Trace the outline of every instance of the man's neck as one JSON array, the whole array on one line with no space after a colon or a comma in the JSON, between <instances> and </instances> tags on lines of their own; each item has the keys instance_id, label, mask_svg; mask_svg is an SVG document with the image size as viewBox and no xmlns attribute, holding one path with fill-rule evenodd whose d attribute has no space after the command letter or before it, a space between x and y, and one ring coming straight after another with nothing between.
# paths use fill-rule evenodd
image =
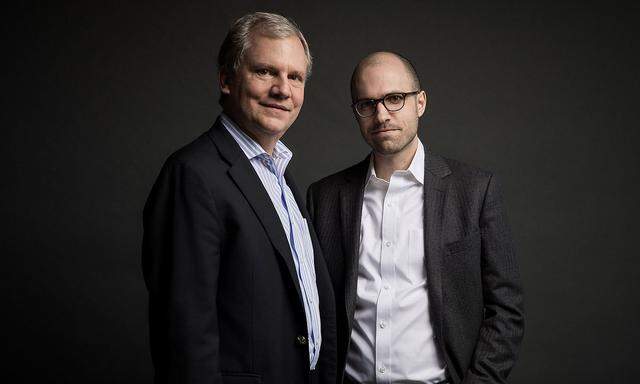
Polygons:
<instances>
[{"instance_id":1,"label":"man's neck","mask_svg":"<svg viewBox=\"0 0 640 384\"><path fill-rule=\"evenodd\" d=\"M231 119L238 129L239 129L260 145L269 156L273 156L273 151L280 137L276 137L265 135L261 135L258 128L253 129L249 129L248 127L250 123L245 121L234 114L234 112L230 110L225 110L224 113Z\"/></svg>"},{"instance_id":2,"label":"man's neck","mask_svg":"<svg viewBox=\"0 0 640 384\"><path fill-rule=\"evenodd\" d=\"M415 155L418 145L417 135L407 146L400 151L396 153L388 155L373 152L374 160L374 166L377 177L386 181L389 182L391 176L395 171L408 169Z\"/></svg>"},{"instance_id":3,"label":"man's neck","mask_svg":"<svg viewBox=\"0 0 640 384\"><path fill-rule=\"evenodd\" d=\"M252 131L248 130L243 127L240 127L243 131L245 133L259 144L269 156L273 156L273 151L279 139L277 138L261 136Z\"/></svg>"}]
</instances>

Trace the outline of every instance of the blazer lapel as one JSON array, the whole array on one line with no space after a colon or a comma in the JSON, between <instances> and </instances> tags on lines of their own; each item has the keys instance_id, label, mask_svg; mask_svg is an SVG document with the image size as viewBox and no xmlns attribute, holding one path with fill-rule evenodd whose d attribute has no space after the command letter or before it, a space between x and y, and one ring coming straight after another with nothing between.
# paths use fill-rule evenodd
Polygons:
<instances>
[{"instance_id":1,"label":"blazer lapel","mask_svg":"<svg viewBox=\"0 0 640 384\"><path fill-rule=\"evenodd\" d=\"M285 177L287 184L291 190L294 196L294 198L302 216L307 221L307 225L313 248L314 254L314 261L318 258L324 259L324 256L322 254L322 249L314 229L312 220L309 219L309 215L304 200L302 200L302 197L292 176L288 170L285 173ZM320 290L318 294L322 294ZM316 272L317 274L317 267Z\"/></svg>"},{"instance_id":2,"label":"blazer lapel","mask_svg":"<svg viewBox=\"0 0 640 384\"><path fill-rule=\"evenodd\" d=\"M302 295L293 258L288 241L281 222L270 198L254 169L238 145L218 119L208 133L224 159L230 164L228 173L252 208L277 252L282 258L286 265L299 297L302 301Z\"/></svg>"},{"instance_id":3,"label":"blazer lapel","mask_svg":"<svg viewBox=\"0 0 640 384\"><path fill-rule=\"evenodd\" d=\"M441 352L444 351L443 332L443 314L442 275L443 251L441 247L441 236L443 224L443 211L448 183L445 179L451 172L444 159L425 150L424 198L424 246L428 291L430 306L430 315L436 336L436 340Z\"/></svg>"},{"instance_id":4,"label":"blazer lapel","mask_svg":"<svg viewBox=\"0 0 640 384\"><path fill-rule=\"evenodd\" d=\"M304 218L308 220L308 214L306 208L305 202L302 198L295 182L291 174L288 169L286 169L284 175L287 184L291 190L299 210L301 214Z\"/></svg>"},{"instance_id":5,"label":"blazer lapel","mask_svg":"<svg viewBox=\"0 0 640 384\"><path fill-rule=\"evenodd\" d=\"M345 301L346 313L348 321L349 331L351 331L354 315L357 292L357 284L359 260L360 236L362 207L364 191L367 179L367 173L370 161L369 156L359 164L352 174L348 175L346 182L340 189L340 213L341 222L343 247L345 254L344 266L345 268Z\"/></svg>"},{"instance_id":6,"label":"blazer lapel","mask_svg":"<svg viewBox=\"0 0 640 384\"><path fill-rule=\"evenodd\" d=\"M309 215L304 201L290 172L287 170L285 173L285 179L287 183L292 192L297 205L300 212L302 216L306 221L313 248L314 254L314 260L318 257L323 258L322 254L322 250L319 244L313 225L312 220L309 219Z\"/></svg>"}]
</instances>

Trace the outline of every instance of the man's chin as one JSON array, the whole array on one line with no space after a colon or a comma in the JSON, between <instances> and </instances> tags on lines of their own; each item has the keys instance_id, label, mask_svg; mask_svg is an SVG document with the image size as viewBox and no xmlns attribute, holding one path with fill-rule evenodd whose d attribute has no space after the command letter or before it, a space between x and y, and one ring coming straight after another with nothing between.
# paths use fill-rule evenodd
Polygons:
<instances>
[{"instance_id":1,"label":"man's chin","mask_svg":"<svg viewBox=\"0 0 640 384\"><path fill-rule=\"evenodd\" d=\"M391 155L399 151L399 147L398 143L393 140L386 140L374 139L369 141L369 144L372 148L376 152L383 155Z\"/></svg>"},{"instance_id":2,"label":"man's chin","mask_svg":"<svg viewBox=\"0 0 640 384\"><path fill-rule=\"evenodd\" d=\"M270 116L263 116L256 122L264 132L270 133L274 135L282 135L287 131L291 124L289 121L284 119Z\"/></svg>"},{"instance_id":3,"label":"man's chin","mask_svg":"<svg viewBox=\"0 0 640 384\"><path fill-rule=\"evenodd\" d=\"M399 152L397 148L395 146L383 145L373 145L372 148L376 153L384 156L388 156L393 155Z\"/></svg>"},{"instance_id":4,"label":"man's chin","mask_svg":"<svg viewBox=\"0 0 640 384\"><path fill-rule=\"evenodd\" d=\"M394 155L401 152L411 145L413 139L406 141L401 137L390 137L377 136L373 137L369 137L367 141L372 148L375 152L381 155L388 156Z\"/></svg>"}]
</instances>

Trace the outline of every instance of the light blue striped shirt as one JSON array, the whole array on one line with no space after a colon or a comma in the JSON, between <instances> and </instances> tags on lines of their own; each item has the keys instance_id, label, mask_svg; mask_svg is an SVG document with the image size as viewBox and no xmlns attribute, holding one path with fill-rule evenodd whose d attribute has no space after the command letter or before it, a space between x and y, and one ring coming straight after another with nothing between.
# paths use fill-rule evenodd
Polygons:
<instances>
[{"instance_id":1,"label":"light blue striped shirt","mask_svg":"<svg viewBox=\"0 0 640 384\"><path fill-rule=\"evenodd\" d=\"M319 307L319 302L314 264L314 252L306 219L302 217L292 192L286 182L284 175L287 166L293 155L291 151L279 140L276 145L271 156L255 141L239 129L233 121L225 114L221 114L221 122L238 144L251 163L267 192L279 217L288 240L292 254L302 295L307 325L310 366L311 370L315 369L318 360L321 344L321 329Z\"/></svg>"}]
</instances>

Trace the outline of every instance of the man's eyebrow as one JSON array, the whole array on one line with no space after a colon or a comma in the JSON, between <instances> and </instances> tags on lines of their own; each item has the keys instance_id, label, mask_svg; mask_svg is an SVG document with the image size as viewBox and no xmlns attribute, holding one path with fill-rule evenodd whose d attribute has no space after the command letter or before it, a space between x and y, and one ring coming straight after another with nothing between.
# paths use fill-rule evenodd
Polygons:
<instances>
[{"instance_id":1,"label":"man's eyebrow","mask_svg":"<svg viewBox=\"0 0 640 384\"><path fill-rule=\"evenodd\" d=\"M383 98L386 96L394 94L399 94L406 93L406 92L398 90L394 90L384 94L380 98L368 97L359 98L355 100L356 102L363 101L374 100Z\"/></svg>"},{"instance_id":2,"label":"man's eyebrow","mask_svg":"<svg viewBox=\"0 0 640 384\"><path fill-rule=\"evenodd\" d=\"M255 62L251 64L252 69L253 68L258 68L258 67L262 68L266 68L270 70L277 70L273 65L261 62Z\"/></svg>"},{"instance_id":3,"label":"man's eyebrow","mask_svg":"<svg viewBox=\"0 0 640 384\"><path fill-rule=\"evenodd\" d=\"M406 93L405 91L397 90L393 90L389 92L388 92L384 95L382 97L392 94Z\"/></svg>"},{"instance_id":4,"label":"man's eyebrow","mask_svg":"<svg viewBox=\"0 0 640 384\"><path fill-rule=\"evenodd\" d=\"M302 78L303 80L305 77L305 73L300 71L294 70L290 72L290 74L298 76Z\"/></svg>"}]
</instances>

